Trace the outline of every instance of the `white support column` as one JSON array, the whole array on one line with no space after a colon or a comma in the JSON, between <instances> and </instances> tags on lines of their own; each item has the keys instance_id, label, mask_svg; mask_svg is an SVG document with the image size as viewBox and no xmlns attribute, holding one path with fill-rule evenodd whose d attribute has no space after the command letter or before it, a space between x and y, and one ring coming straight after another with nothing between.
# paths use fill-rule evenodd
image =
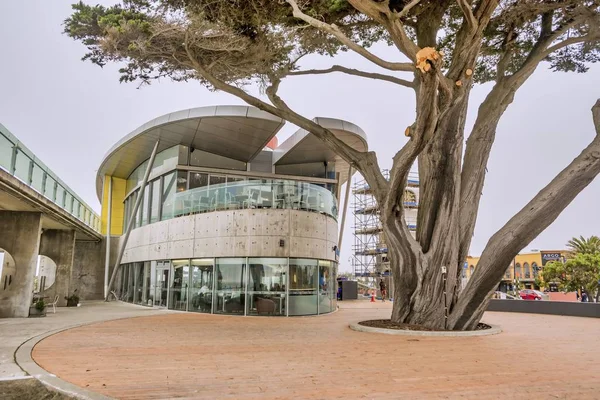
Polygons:
<instances>
[{"instance_id":1,"label":"white support column","mask_svg":"<svg viewBox=\"0 0 600 400\"><path fill-rule=\"evenodd\" d=\"M143 180L140 187L140 194L137 198L131 215L136 215L142 201L144 192L155 158L160 141L161 140L157 140L148 163ZM128 222L127 227L119 252L108 286L108 292L109 294L121 262L133 225L135 218L131 218ZM108 301L108 293L105 299L105 301Z\"/></svg>"},{"instance_id":2,"label":"white support column","mask_svg":"<svg viewBox=\"0 0 600 400\"><path fill-rule=\"evenodd\" d=\"M348 177L346 184L346 188L345 195L343 210L339 237L338 244L338 252L342 253L341 252L341 248L344 230L347 211L350 191L351 181L353 170L352 166L349 166Z\"/></svg>"},{"instance_id":3,"label":"white support column","mask_svg":"<svg viewBox=\"0 0 600 400\"><path fill-rule=\"evenodd\" d=\"M106 244L105 266L104 283L104 295L105 299L108 296L109 278L110 254L111 246L111 236L112 214L112 176L109 177L108 194L108 204L107 221Z\"/></svg>"}]
</instances>

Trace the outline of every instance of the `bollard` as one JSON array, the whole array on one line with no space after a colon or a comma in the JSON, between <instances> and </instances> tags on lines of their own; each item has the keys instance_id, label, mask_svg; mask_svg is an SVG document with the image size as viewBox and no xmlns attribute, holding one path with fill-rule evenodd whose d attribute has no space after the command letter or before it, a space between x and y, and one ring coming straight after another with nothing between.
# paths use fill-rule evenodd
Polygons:
<instances>
[{"instance_id":1,"label":"bollard","mask_svg":"<svg viewBox=\"0 0 600 400\"><path fill-rule=\"evenodd\" d=\"M375 302L375 290L372 290L372 291L371 301L369 302Z\"/></svg>"}]
</instances>

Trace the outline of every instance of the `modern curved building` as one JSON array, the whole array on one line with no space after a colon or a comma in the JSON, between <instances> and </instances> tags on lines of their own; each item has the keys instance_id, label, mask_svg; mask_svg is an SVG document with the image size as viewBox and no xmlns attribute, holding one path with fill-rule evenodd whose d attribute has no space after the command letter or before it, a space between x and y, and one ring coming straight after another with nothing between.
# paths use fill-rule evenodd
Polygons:
<instances>
[{"instance_id":1,"label":"modern curved building","mask_svg":"<svg viewBox=\"0 0 600 400\"><path fill-rule=\"evenodd\" d=\"M113 288L120 299L133 303L194 312L227 314L292 316L328 313L336 309L338 240L339 189L352 173L349 165L308 132L300 130L279 145L276 136L284 124L282 119L248 106L213 106L180 111L157 118L145 124L119 141L103 159L97 174L97 192L102 204L102 225L104 234L120 237L119 247L122 257ZM354 124L336 119L316 118L318 122L356 150L367 151L366 134ZM156 145L155 160L148 169ZM127 228L130 224L132 229L127 239Z\"/></svg>"}]
</instances>

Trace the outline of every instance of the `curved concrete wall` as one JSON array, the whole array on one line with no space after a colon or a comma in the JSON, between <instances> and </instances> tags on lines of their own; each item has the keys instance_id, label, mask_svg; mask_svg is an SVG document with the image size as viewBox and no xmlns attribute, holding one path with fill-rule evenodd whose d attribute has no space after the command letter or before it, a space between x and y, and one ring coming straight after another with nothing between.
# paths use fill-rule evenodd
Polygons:
<instances>
[{"instance_id":1,"label":"curved concrete wall","mask_svg":"<svg viewBox=\"0 0 600 400\"><path fill-rule=\"evenodd\" d=\"M333 247L337 245L338 232L337 223L333 218L317 213L297 210L275 209L249 209L243 210L218 211L176 218L147 225L132 231L121 263L168 259L214 257L293 257L322 259L335 261L335 253ZM284 246L280 247L280 240L284 240Z\"/></svg>"}]
</instances>

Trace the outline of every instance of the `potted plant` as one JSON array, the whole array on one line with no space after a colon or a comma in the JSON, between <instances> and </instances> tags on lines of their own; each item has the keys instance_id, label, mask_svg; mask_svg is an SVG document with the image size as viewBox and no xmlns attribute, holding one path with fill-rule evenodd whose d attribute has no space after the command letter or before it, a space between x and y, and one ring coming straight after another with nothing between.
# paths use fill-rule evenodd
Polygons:
<instances>
[{"instance_id":1,"label":"potted plant","mask_svg":"<svg viewBox=\"0 0 600 400\"><path fill-rule=\"evenodd\" d=\"M45 317L46 315L46 305L43 299L42 300L41 298L36 301L30 306L29 315L31 317Z\"/></svg>"},{"instance_id":2,"label":"potted plant","mask_svg":"<svg viewBox=\"0 0 600 400\"><path fill-rule=\"evenodd\" d=\"M73 294L70 296L64 298L67 300L67 307L77 307L79 303L79 298L76 294L77 290L75 290Z\"/></svg>"}]
</instances>

